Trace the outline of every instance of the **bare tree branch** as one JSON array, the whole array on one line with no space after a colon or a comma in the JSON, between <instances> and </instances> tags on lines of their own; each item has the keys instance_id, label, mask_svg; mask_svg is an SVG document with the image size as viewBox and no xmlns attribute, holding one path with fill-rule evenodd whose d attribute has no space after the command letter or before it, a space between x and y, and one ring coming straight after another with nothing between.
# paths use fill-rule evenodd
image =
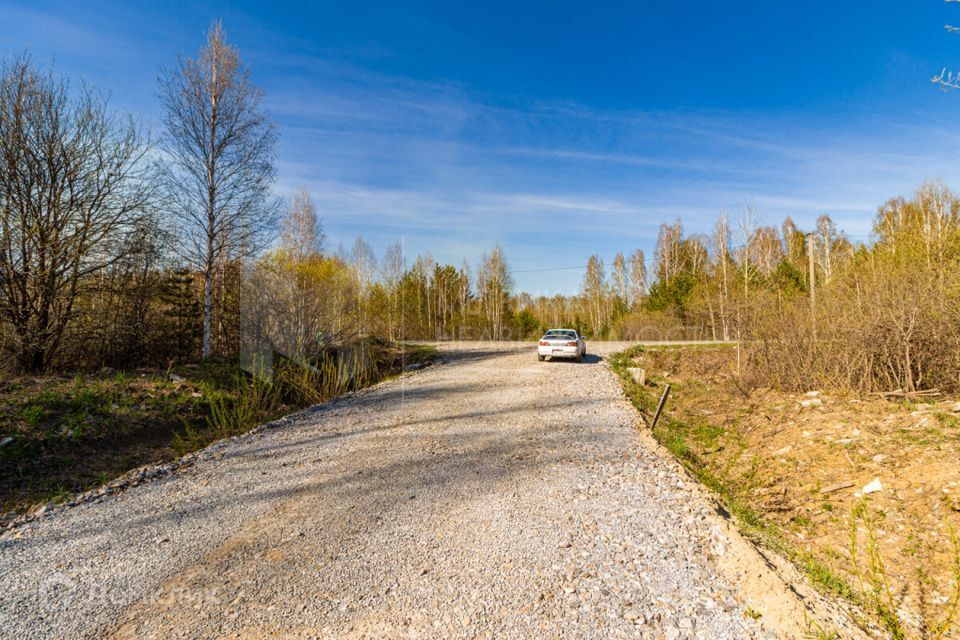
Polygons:
<instances>
[{"instance_id":1,"label":"bare tree branch","mask_svg":"<svg viewBox=\"0 0 960 640\"><path fill-rule=\"evenodd\" d=\"M17 363L22 370L43 371L57 354L67 328L76 315L76 303L91 275L121 260L129 240L155 202L156 185L148 158L150 138L133 120L112 117L102 94L85 87L72 99L67 84L39 71L25 55L0 67L0 313L12 325L16 338Z\"/></svg>"},{"instance_id":2,"label":"bare tree branch","mask_svg":"<svg viewBox=\"0 0 960 640\"><path fill-rule=\"evenodd\" d=\"M203 356L211 356L212 287L216 269L222 262L251 256L264 247L277 220L277 206L270 193L275 174L274 165L276 130L262 109L263 92L251 81L249 71L241 62L236 48L228 44L222 26L218 21L208 31L207 42L194 58L181 58L175 68L159 78L166 130L163 145L168 161L167 181L181 242L179 252L184 260L202 273L204 280Z\"/></svg>"}]
</instances>

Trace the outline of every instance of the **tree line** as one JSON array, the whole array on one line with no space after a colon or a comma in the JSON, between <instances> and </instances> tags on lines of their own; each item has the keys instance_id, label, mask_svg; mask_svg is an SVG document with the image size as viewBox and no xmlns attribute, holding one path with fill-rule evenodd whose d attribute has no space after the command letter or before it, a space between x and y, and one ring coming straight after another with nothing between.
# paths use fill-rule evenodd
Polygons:
<instances>
[{"instance_id":1,"label":"tree line","mask_svg":"<svg viewBox=\"0 0 960 640\"><path fill-rule=\"evenodd\" d=\"M705 339L737 341L739 383L800 390L818 387L851 390L863 393L899 390L907 392L935 388L950 392L960 390L960 199L939 182L926 182L910 198L896 197L879 208L870 236L857 239L842 233L827 214L818 218L812 229L802 230L788 216L779 227L760 224L755 210L745 206L734 221L721 212L710 234L685 235L680 221L661 225L649 279L640 261L632 260L628 270L621 254L614 257L612 275L605 277L603 261L596 255L588 262L581 293L577 298L532 301L538 319L557 325L581 317L594 335L624 339Z\"/></svg>"},{"instance_id":2,"label":"tree line","mask_svg":"<svg viewBox=\"0 0 960 640\"><path fill-rule=\"evenodd\" d=\"M158 92L162 109L161 130L156 136L133 117L115 113L104 93L86 85L79 88L39 66L25 53L0 65L0 343L7 369L26 373L106 367L154 366L265 349L306 358L360 339L509 338L531 332L530 316L516 314L512 280L502 248L494 246L475 267L437 264L429 255L409 260L400 244L390 246L380 260L361 237L347 250L328 251L316 209L306 191L296 194L285 207L273 194L277 132L263 108L264 95L219 23L213 24L200 51L159 72Z\"/></svg>"},{"instance_id":3,"label":"tree line","mask_svg":"<svg viewBox=\"0 0 960 640\"><path fill-rule=\"evenodd\" d=\"M500 246L491 247L476 265L439 264L429 255L408 257L399 243L378 256L361 237L349 247L329 251L310 193L298 192L285 205L273 195L277 130L263 108L264 95L217 22L199 51L158 74L163 129L155 136L133 118L112 112L104 94L88 86L76 88L23 55L0 65L0 346L9 369L31 373L101 367L155 366L264 349L307 357L360 340L528 339L551 327L572 327L595 339L714 339L738 342L739 374L778 387L836 386L865 391L959 386L960 221L956 196L937 182L924 185L910 198L895 198L880 208L870 240L854 242L825 215L804 231L788 217L779 227L762 225L755 210L744 206L733 221L722 212L710 234L685 234L681 221L661 225L654 254L649 260L640 249L605 262L599 254L588 258L579 293L536 296L516 290L507 257Z\"/></svg>"}]
</instances>

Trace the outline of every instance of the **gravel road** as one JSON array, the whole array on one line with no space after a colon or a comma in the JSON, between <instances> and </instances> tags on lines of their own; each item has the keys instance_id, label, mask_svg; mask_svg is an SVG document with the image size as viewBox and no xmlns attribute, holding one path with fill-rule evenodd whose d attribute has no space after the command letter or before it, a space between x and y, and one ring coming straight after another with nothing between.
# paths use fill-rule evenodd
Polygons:
<instances>
[{"instance_id":1,"label":"gravel road","mask_svg":"<svg viewBox=\"0 0 960 640\"><path fill-rule=\"evenodd\" d=\"M182 471L92 503L60 510L0 536L0 638L619 638L766 638L710 559L726 544L709 516L711 509L674 466L645 447L636 430L636 416L601 357L591 356L582 364L537 361L532 348L448 349L444 363L291 417L278 426L213 446Z\"/></svg>"}]
</instances>

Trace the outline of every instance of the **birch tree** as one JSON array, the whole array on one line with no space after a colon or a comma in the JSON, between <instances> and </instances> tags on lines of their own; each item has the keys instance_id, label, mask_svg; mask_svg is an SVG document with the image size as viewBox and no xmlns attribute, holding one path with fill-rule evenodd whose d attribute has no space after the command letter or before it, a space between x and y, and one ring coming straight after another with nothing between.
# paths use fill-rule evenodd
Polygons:
<instances>
[{"instance_id":1,"label":"birch tree","mask_svg":"<svg viewBox=\"0 0 960 640\"><path fill-rule=\"evenodd\" d=\"M376 257L372 248L362 237L358 236L350 253L350 264L355 278L358 308L360 309L360 334L365 336L369 324L364 302L367 298L374 280L376 268Z\"/></svg>"},{"instance_id":2,"label":"birch tree","mask_svg":"<svg viewBox=\"0 0 960 640\"><path fill-rule=\"evenodd\" d=\"M755 229L747 248L752 262L764 277L770 277L783 259L783 246L777 228L772 226L762 226Z\"/></svg>"},{"instance_id":3,"label":"birch tree","mask_svg":"<svg viewBox=\"0 0 960 640\"><path fill-rule=\"evenodd\" d=\"M622 253L618 252L615 256L612 264L613 270L613 278L616 294L625 305L628 298L628 279L626 271L626 261Z\"/></svg>"},{"instance_id":4,"label":"birch tree","mask_svg":"<svg viewBox=\"0 0 960 640\"><path fill-rule=\"evenodd\" d=\"M283 329L275 332L273 347L282 350L289 356L301 357L305 355L309 344L316 339L316 323L318 319L311 289L312 274L308 266L321 255L324 235L315 207L307 190L300 190L291 198L290 207L282 223L280 255L259 265L260 284L273 289L267 296L273 303L274 316L284 316L284 322L275 324ZM269 274L273 276L272 281L264 277Z\"/></svg>"},{"instance_id":5,"label":"birch tree","mask_svg":"<svg viewBox=\"0 0 960 640\"><path fill-rule=\"evenodd\" d=\"M276 131L262 108L263 92L251 80L249 69L241 62L237 48L228 44L222 25L218 22L209 29L205 46L192 58L181 58L173 69L161 76L159 83L166 134L162 142L168 163L168 177L173 213L179 226L181 255L203 276L203 358L211 356L212 301L215 272L221 261L249 257L261 247L276 218L276 207L269 194L275 175L274 163Z\"/></svg>"},{"instance_id":6,"label":"birch tree","mask_svg":"<svg viewBox=\"0 0 960 640\"><path fill-rule=\"evenodd\" d=\"M817 218L816 224L815 241L816 250L815 258L820 271L823 275L825 282L829 282L832 277L835 259L835 244L838 238L836 226L829 215L824 214Z\"/></svg>"},{"instance_id":7,"label":"birch tree","mask_svg":"<svg viewBox=\"0 0 960 640\"><path fill-rule=\"evenodd\" d=\"M606 280L603 260L598 255L592 255L588 260L583 283L583 293L587 306L592 330L595 336L600 335L607 316L606 312Z\"/></svg>"},{"instance_id":8,"label":"birch tree","mask_svg":"<svg viewBox=\"0 0 960 640\"><path fill-rule=\"evenodd\" d=\"M639 304L643 299L649 288L646 265L645 255L643 250L638 249L631 254L630 261L630 272L629 276L630 284L630 294L629 303L634 306Z\"/></svg>"},{"instance_id":9,"label":"birch tree","mask_svg":"<svg viewBox=\"0 0 960 640\"><path fill-rule=\"evenodd\" d=\"M477 288L489 331L491 339L496 340L501 339L505 319L508 309L509 292L512 287L512 282L503 251L499 245L495 245L492 251L488 254L484 254L477 270Z\"/></svg>"},{"instance_id":10,"label":"birch tree","mask_svg":"<svg viewBox=\"0 0 960 640\"><path fill-rule=\"evenodd\" d=\"M289 212L283 222L281 240L282 246L294 259L301 260L322 252L325 239L325 235L317 214L316 208L307 189L301 189L293 195L291 199Z\"/></svg>"},{"instance_id":11,"label":"birch tree","mask_svg":"<svg viewBox=\"0 0 960 640\"><path fill-rule=\"evenodd\" d=\"M683 240L683 230L681 222L677 220L674 224L661 224L656 245L656 276L660 281L667 282L679 275L682 270Z\"/></svg>"},{"instance_id":12,"label":"birch tree","mask_svg":"<svg viewBox=\"0 0 960 640\"><path fill-rule=\"evenodd\" d=\"M380 266L381 277L386 291L390 310L388 331L390 339L402 338L402 323L403 311L400 298L400 283L406 268L403 244L400 241L388 246Z\"/></svg>"}]
</instances>

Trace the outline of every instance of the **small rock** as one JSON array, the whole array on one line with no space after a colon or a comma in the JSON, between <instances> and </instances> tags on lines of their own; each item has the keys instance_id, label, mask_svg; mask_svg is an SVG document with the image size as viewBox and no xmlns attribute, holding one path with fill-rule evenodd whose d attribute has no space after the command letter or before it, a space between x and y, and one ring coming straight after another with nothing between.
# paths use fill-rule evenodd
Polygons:
<instances>
[{"instance_id":1,"label":"small rock","mask_svg":"<svg viewBox=\"0 0 960 640\"><path fill-rule=\"evenodd\" d=\"M882 490L882 485L879 479L876 478L862 488L862 493L866 495L879 492Z\"/></svg>"},{"instance_id":2,"label":"small rock","mask_svg":"<svg viewBox=\"0 0 960 640\"><path fill-rule=\"evenodd\" d=\"M801 407L807 408L818 407L823 405L822 399L817 398L809 398L811 399L804 400L799 403Z\"/></svg>"},{"instance_id":3,"label":"small rock","mask_svg":"<svg viewBox=\"0 0 960 640\"><path fill-rule=\"evenodd\" d=\"M10 444L14 441L13 437L8 436L1 439L0 440L0 447L2 447L6 446Z\"/></svg>"},{"instance_id":4,"label":"small rock","mask_svg":"<svg viewBox=\"0 0 960 640\"><path fill-rule=\"evenodd\" d=\"M781 456L787 453L793 448L789 445L786 446L778 450L773 453L774 456Z\"/></svg>"},{"instance_id":5,"label":"small rock","mask_svg":"<svg viewBox=\"0 0 960 640\"><path fill-rule=\"evenodd\" d=\"M186 379L174 373L170 373L168 377L170 381L177 383L182 383L186 381Z\"/></svg>"},{"instance_id":6,"label":"small rock","mask_svg":"<svg viewBox=\"0 0 960 640\"><path fill-rule=\"evenodd\" d=\"M805 396L812 398L814 398L819 397L821 392L816 390L812 391L810 391L805 394Z\"/></svg>"},{"instance_id":7,"label":"small rock","mask_svg":"<svg viewBox=\"0 0 960 640\"><path fill-rule=\"evenodd\" d=\"M882 454L877 454L872 457L872 461L876 463L881 463L886 459L886 455Z\"/></svg>"}]
</instances>

